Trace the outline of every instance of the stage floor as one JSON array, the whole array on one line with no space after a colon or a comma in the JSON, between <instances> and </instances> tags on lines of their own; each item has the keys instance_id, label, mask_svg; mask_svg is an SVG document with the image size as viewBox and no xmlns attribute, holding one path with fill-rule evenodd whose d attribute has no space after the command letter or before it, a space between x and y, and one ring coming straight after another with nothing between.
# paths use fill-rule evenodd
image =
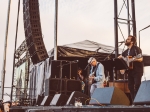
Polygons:
<instances>
[{"instance_id":1,"label":"stage floor","mask_svg":"<svg viewBox=\"0 0 150 112\"><path fill-rule=\"evenodd\" d=\"M150 105L141 105L131 106L115 105L99 106L85 105L81 107L69 106L20 106L12 107L10 110L10 112L150 112Z\"/></svg>"}]
</instances>

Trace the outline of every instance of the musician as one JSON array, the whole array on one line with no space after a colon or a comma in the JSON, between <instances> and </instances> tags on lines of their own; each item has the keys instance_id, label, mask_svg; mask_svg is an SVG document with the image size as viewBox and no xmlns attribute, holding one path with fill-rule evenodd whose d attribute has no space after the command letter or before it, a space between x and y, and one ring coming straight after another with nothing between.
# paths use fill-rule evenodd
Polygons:
<instances>
[{"instance_id":1,"label":"musician","mask_svg":"<svg viewBox=\"0 0 150 112\"><path fill-rule=\"evenodd\" d=\"M77 80L80 80L82 84L82 91L84 94L85 87L84 76L82 74L82 69L80 68L78 68L77 75Z\"/></svg>"},{"instance_id":2,"label":"musician","mask_svg":"<svg viewBox=\"0 0 150 112\"><path fill-rule=\"evenodd\" d=\"M93 82L91 86L90 91L91 97L93 93L95 89L96 88L100 88L104 87L103 83L105 79L104 69L103 65L99 62L97 62L97 61L94 57L90 57L88 61L88 62L91 66L90 75L89 76L89 80L93 80Z\"/></svg>"},{"instance_id":3,"label":"musician","mask_svg":"<svg viewBox=\"0 0 150 112\"><path fill-rule=\"evenodd\" d=\"M130 92L132 100L134 100L135 97L141 83L141 79L143 74L143 63L142 50L138 47L135 45L136 41L136 38L133 36L131 35L130 34L126 40L125 44L127 47L127 49L117 58L122 58L130 56L132 56L131 60L129 61L131 62L133 66L131 70L130 68L128 71L128 85Z\"/></svg>"}]
</instances>

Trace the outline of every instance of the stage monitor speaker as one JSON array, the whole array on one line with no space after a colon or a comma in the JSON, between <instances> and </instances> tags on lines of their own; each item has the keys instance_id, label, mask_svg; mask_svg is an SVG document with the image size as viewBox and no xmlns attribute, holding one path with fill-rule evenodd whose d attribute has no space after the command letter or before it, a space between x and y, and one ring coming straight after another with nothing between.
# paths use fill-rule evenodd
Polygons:
<instances>
[{"instance_id":1,"label":"stage monitor speaker","mask_svg":"<svg viewBox=\"0 0 150 112\"><path fill-rule=\"evenodd\" d=\"M42 102L41 103L42 106L49 106L51 101L53 98L53 96L45 96Z\"/></svg>"},{"instance_id":2,"label":"stage monitor speaker","mask_svg":"<svg viewBox=\"0 0 150 112\"><path fill-rule=\"evenodd\" d=\"M57 106L64 106L66 103L69 97L67 95L61 94L55 94L50 104L50 105Z\"/></svg>"},{"instance_id":3,"label":"stage monitor speaker","mask_svg":"<svg viewBox=\"0 0 150 112\"><path fill-rule=\"evenodd\" d=\"M94 92L91 97L90 103L88 104L97 105L103 104L108 105L129 105L130 103L129 99L128 98L125 93L121 90L115 87L107 87L103 88L96 88Z\"/></svg>"},{"instance_id":4,"label":"stage monitor speaker","mask_svg":"<svg viewBox=\"0 0 150 112\"><path fill-rule=\"evenodd\" d=\"M38 95L36 99L36 105L40 105L44 97L45 96Z\"/></svg>"},{"instance_id":5,"label":"stage monitor speaker","mask_svg":"<svg viewBox=\"0 0 150 112\"><path fill-rule=\"evenodd\" d=\"M89 102L90 97L80 92L76 91L72 92L66 104L67 105L74 105L75 101L75 98L80 99L80 101L81 101L83 105L87 105Z\"/></svg>"},{"instance_id":6,"label":"stage monitor speaker","mask_svg":"<svg viewBox=\"0 0 150 112\"><path fill-rule=\"evenodd\" d=\"M136 95L133 103L136 105L146 105L144 104L149 105L150 105L150 80L146 81L144 81L142 82L138 91Z\"/></svg>"}]
</instances>

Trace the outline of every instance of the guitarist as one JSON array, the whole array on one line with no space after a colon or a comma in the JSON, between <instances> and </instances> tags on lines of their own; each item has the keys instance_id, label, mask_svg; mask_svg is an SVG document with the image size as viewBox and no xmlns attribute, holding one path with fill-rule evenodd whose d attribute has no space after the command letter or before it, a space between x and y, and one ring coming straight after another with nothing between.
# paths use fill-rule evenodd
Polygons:
<instances>
[{"instance_id":1,"label":"guitarist","mask_svg":"<svg viewBox=\"0 0 150 112\"><path fill-rule=\"evenodd\" d=\"M136 41L136 38L133 36L129 35L127 39L126 40L125 44L127 47L127 49L117 58L121 58L129 56L131 57L132 55L131 63L132 61L133 65L132 69L129 69L128 72L128 85L130 92L132 100L134 100L135 97L139 88L141 83L141 79L143 74L143 61L142 52L140 48L135 45Z\"/></svg>"},{"instance_id":2,"label":"guitarist","mask_svg":"<svg viewBox=\"0 0 150 112\"><path fill-rule=\"evenodd\" d=\"M92 97L93 91L94 93L95 88L99 88L103 87L103 83L105 79L104 69L103 65L99 62L97 62L97 61L94 57L90 57L88 61L88 62L91 66L90 75L89 76L89 80L93 80L93 83L91 84L90 93Z\"/></svg>"}]
</instances>

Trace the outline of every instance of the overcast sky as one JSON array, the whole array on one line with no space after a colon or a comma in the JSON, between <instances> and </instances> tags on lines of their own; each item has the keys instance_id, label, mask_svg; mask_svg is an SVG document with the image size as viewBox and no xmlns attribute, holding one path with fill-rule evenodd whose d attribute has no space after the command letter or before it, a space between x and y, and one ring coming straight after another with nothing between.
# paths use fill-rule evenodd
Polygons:
<instances>
[{"instance_id":1,"label":"overcast sky","mask_svg":"<svg viewBox=\"0 0 150 112\"><path fill-rule=\"evenodd\" d=\"M63 45L85 40L89 40L97 42L103 44L114 46L114 5L113 0L59 0L58 6L59 4L58 11L58 45ZM44 41L47 51L53 48L54 44L54 0L39 0L42 31ZM15 30L16 28L18 0L12 0L11 4L10 19L8 39L6 69L6 77L5 86L10 87L11 78L12 74L13 56L15 39ZM136 17L137 33L137 37L139 30L149 25L150 25L150 5L149 0L135 0ZM1 40L0 41L0 50L1 54L0 59L0 70L2 71L4 44L6 27L6 23L8 4L8 0L0 0L0 36ZM149 44L150 40L149 35L150 37L150 28L148 28L141 32L141 48L144 54L150 54ZM21 1L20 13L19 20L19 28L18 33L17 48L21 44L23 40L25 40L23 21L23 15L22 0ZM121 29L125 38L127 37L127 26L120 24ZM119 17L122 18L127 18L126 6L124 6L121 13ZM145 71L146 79L150 79L150 68L146 66ZM118 0L118 11L119 13L121 8L123 4L123 0ZM123 41L123 37L119 31L119 41ZM6 89L4 93L9 93L10 90ZM8 97L5 98L8 99Z\"/></svg>"}]
</instances>

